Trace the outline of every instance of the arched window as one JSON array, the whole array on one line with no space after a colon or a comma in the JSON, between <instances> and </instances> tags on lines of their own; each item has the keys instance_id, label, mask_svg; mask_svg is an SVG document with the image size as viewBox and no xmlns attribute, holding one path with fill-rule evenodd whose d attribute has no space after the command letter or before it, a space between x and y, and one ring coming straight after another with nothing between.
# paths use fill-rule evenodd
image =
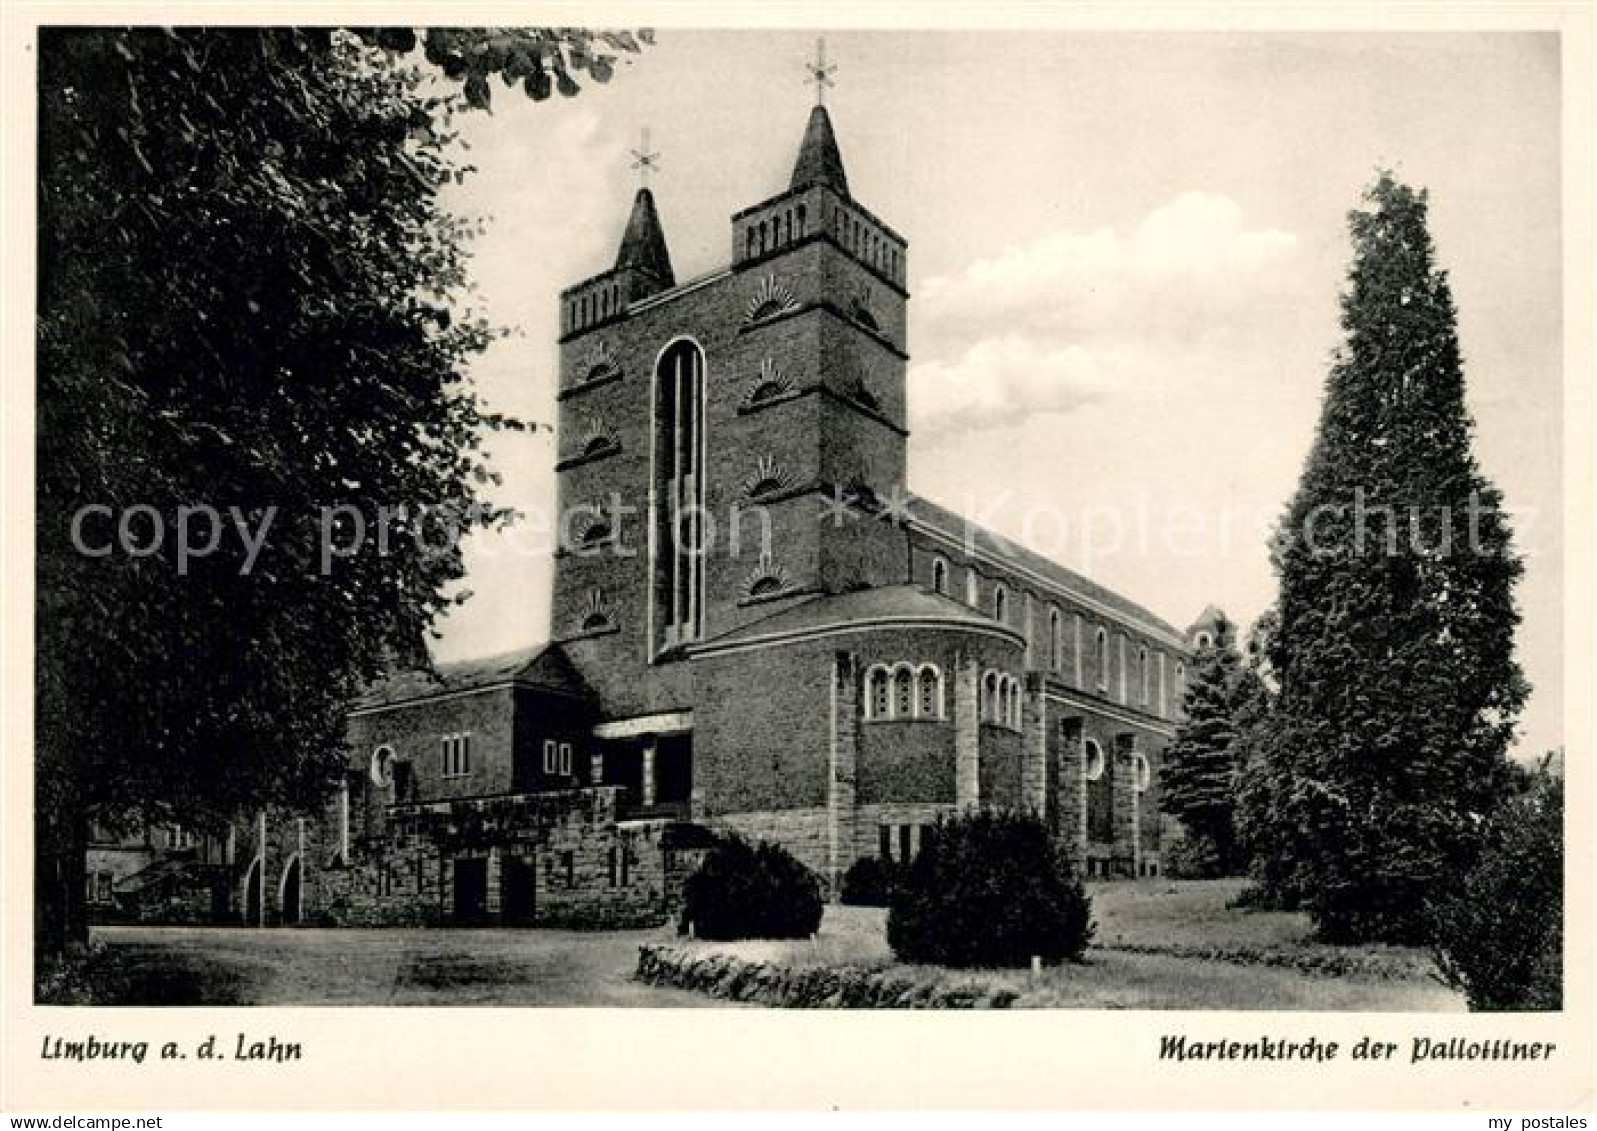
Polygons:
<instances>
[{"instance_id":1,"label":"arched window","mask_svg":"<svg viewBox=\"0 0 1597 1131\"><path fill-rule=\"evenodd\" d=\"M974 569L969 569L966 576L966 598L967 604L974 608L979 606L980 597L979 586L979 577Z\"/></svg>"},{"instance_id":2,"label":"arched window","mask_svg":"<svg viewBox=\"0 0 1597 1131\"><path fill-rule=\"evenodd\" d=\"M1127 638L1124 633L1117 633L1118 671L1117 689L1119 702L1126 705L1129 701Z\"/></svg>"},{"instance_id":3,"label":"arched window","mask_svg":"<svg viewBox=\"0 0 1597 1131\"><path fill-rule=\"evenodd\" d=\"M988 671L983 678L980 691L979 718L984 721L994 721L997 715L998 679L996 672Z\"/></svg>"},{"instance_id":4,"label":"arched window","mask_svg":"<svg viewBox=\"0 0 1597 1131\"><path fill-rule=\"evenodd\" d=\"M1166 652L1160 651L1157 655L1157 702L1158 714L1165 717L1169 716L1169 704L1166 669Z\"/></svg>"},{"instance_id":5,"label":"arched window","mask_svg":"<svg viewBox=\"0 0 1597 1131\"><path fill-rule=\"evenodd\" d=\"M807 227L806 206L802 203L797 206L796 215L797 237L801 239L805 237L807 233Z\"/></svg>"},{"instance_id":6,"label":"arched window","mask_svg":"<svg viewBox=\"0 0 1597 1131\"><path fill-rule=\"evenodd\" d=\"M1105 768L1105 760L1102 748L1094 739L1088 738L1084 740L1084 777L1089 781L1095 781L1102 778Z\"/></svg>"},{"instance_id":7,"label":"arched window","mask_svg":"<svg viewBox=\"0 0 1597 1131\"><path fill-rule=\"evenodd\" d=\"M1146 708L1151 705L1151 674L1149 664L1149 652L1147 646L1141 646L1138 653L1139 697L1140 705Z\"/></svg>"},{"instance_id":8,"label":"arched window","mask_svg":"<svg viewBox=\"0 0 1597 1131\"><path fill-rule=\"evenodd\" d=\"M1207 648L1213 646L1213 636L1207 631L1202 631L1197 634L1195 638L1195 644L1198 649Z\"/></svg>"},{"instance_id":9,"label":"arched window","mask_svg":"<svg viewBox=\"0 0 1597 1131\"><path fill-rule=\"evenodd\" d=\"M1186 669L1183 663L1178 661L1175 665L1174 680L1174 700L1177 707L1183 702L1184 697Z\"/></svg>"},{"instance_id":10,"label":"arched window","mask_svg":"<svg viewBox=\"0 0 1597 1131\"><path fill-rule=\"evenodd\" d=\"M1060 611L1056 608L1050 608L1049 617L1049 634L1048 669L1052 672L1059 672L1062 659L1062 619Z\"/></svg>"},{"instance_id":11,"label":"arched window","mask_svg":"<svg viewBox=\"0 0 1597 1131\"><path fill-rule=\"evenodd\" d=\"M908 719L913 717L916 697L914 672L906 665L896 669L893 676L893 718Z\"/></svg>"},{"instance_id":12,"label":"arched window","mask_svg":"<svg viewBox=\"0 0 1597 1131\"><path fill-rule=\"evenodd\" d=\"M746 257L753 257L756 253L756 230L754 225L750 225L746 230Z\"/></svg>"},{"instance_id":13,"label":"arched window","mask_svg":"<svg viewBox=\"0 0 1597 1131\"><path fill-rule=\"evenodd\" d=\"M1098 627L1095 634L1095 666L1096 686L1100 691L1108 689L1109 652L1108 637L1107 632L1103 627Z\"/></svg>"},{"instance_id":14,"label":"arched window","mask_svg":"<svg viewBox=\"0 0 1597 1131\"><path fill-rule=\"evenodd\" d=\"M878 666L870 669L867 674L866 685L866 719L871 720L889 719L891 712L890 676L886 668Z\"/></svg>"},{"instance_id":15,"label":"arched window","mask_svg":"<svg viewBox=\"0 0 1597 1131\"><path fill-rule=\"evenodd\" d=\"M1151 767L1146 755L1138 751L1132 754L1133 787L1136 792L1146 792L1151 784Z\"/></svg>"},{"instance_id":16,"label":"arched window","mask_svg":"<svg viewBox=\"0 0 1597 1131\"><path fill-rule=\"evenodd\" d=\"M932 565L932 588L934 592L946 595L948 590L948 567L946 561L940 558L934 558Z\"/></svg>"},{"instance_id":17,"label":"arched window","mask_svg":"<svg viewBox=\"0 0 1597 1131\"><path fill-rule=\"evenodd\" d=\"M670 646L697 639L702 632L705 557L702 541L705 518L701 504L705 496L703 437L705 374L705 355L695 343L686 339L675 342L661 356L657 367L655 411L657 444L654 463L658 498L669 501L660 508L655 544L659 582L656 598L660 615L654 621L663 628L663 645Z\"/></svg>"},{"instance_id":18,"label":"arched window","mask_svg":"<svg viewBox=\"0 0 1597 1131\"><path fill-rule=\"evenodd\" d=\"M943 714L942 680L939 669L931 665L923 665L918 672L918 717L932 719L941 718Z\"/></svg>"},{"instance_id":19,"label":"arched window","mask_svg":"<svg viewBox=\"0 0 1597 1131\"><path fill-rule=\"evenodd\" d=\"M1008 603L1008 595L1006 587L1001 583L996 586L994 593L993 614L998 621L1007 623Z\"/></svg>"}]
</instances>

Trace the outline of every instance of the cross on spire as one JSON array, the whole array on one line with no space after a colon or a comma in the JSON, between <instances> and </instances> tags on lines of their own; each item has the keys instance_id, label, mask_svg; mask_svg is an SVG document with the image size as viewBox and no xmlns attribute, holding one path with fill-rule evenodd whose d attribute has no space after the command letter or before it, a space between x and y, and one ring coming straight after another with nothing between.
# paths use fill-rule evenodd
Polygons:
<instances>
[{"instance_id":1,"label":"cross on spire","mask_svg":"<svg viewBox=\"0 0 1597 1131\"><path fill-rule=\"evenodd\" d=\"M812 83L816 86L817 105L824 105L825 88L835 85L831 75L836 70L836 66L827 62L825 51L825 38L821 37L816 39L816 53L815 60L805 64L810 76L806 81L807 84Z\"/></svg>"},{"instance_id":2,"label":"cross on spire","mask_svg":"<svg viewBox=\"0 0 1597 1131\"><path fill-rule=\"evenodd\" d=\"M633 159L631 168L639 173L641 187L648 188L651 172L658 169L660 155L658 151L650 151L650 130L645 126L641 132L640 146L629 151Z\"/></svg>"}]
</instances>

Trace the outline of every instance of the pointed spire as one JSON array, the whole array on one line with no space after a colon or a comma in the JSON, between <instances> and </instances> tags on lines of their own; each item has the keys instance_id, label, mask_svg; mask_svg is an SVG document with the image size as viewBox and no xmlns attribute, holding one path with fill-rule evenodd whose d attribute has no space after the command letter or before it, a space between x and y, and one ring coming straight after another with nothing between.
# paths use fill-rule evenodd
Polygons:
<instances>
[{"instance_id":1,"label":"pointed spire","mask_svg":"<svg viewBox=\"0 0 1597 1131\"><path fill-rule=\"evenodd\" d=\"M790 188L795 189L817 185L829 185L847 197L848 186L842 160L828 112L823 105L817 104L811 112L794 169Z\"/></svg>"},{"instance_id":2,"label":"pointed spire","mask_svg":"<svg viewBox=\"0 0 1597 1131\"><path fill-rule=\"evenodd\" d=\"M645 187L638 190L617 257L616 268L635 268L652 276L667 287L674 285L674 276L663 231L650 190Z\"/></svg>"}]
</instances>

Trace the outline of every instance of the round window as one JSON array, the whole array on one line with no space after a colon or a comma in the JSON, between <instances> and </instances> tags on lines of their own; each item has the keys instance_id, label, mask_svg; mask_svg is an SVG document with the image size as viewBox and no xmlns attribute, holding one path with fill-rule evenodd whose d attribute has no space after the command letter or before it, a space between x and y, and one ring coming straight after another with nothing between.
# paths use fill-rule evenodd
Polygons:
<instances>
[{"instance_id":1,"label":"round window","mask_svg":"<svg viewBox=\"0 0 1597 1131\"><path fill-rule=\"evenodd\" d=\"M373 753L370 765L370 775L373 782L380 787L389 787L393 781L393 766L394 756L391 747L385 745L377 748Z\"/></svg>"},{"instance_id":2,"label":"round window","mask_svg":"<svg viewBox=\"0 0 1597 1131\"><path fill-rule=\"evenodd\" d=\"M1085 760L1084 775L1087 781L1095 781L1102 778L1105 767L1105 760L1101 746L1095 741L1088 738L1085 742Z\"/></svg>"}]
</instances>

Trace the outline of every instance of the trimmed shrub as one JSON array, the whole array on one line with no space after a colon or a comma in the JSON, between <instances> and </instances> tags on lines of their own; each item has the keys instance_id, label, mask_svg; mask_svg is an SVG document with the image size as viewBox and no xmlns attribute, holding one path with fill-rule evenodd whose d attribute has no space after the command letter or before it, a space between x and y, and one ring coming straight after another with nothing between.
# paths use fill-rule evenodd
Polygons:
<instances>
[{"instance_id":1,"label":"trimmed shrub","mask_svg":"<svg viewBox=\"0 0 1597 1131\"><path fill-rule=\"evenodd\" d=\"M844 905L883 907L889 906L892 894L900 884L906 866L887 858L868 856L856 860L843 877L840 890L840 900Z\"/></svg>"},{"instance_id":2,"label":"trimmed shrub","mask_svg":"<svg viewBox=\"0 0 1597 1131\"><path fill-rule=\"evenodd\" d=\"M1558 1010L1562 1008L1563 912L1563 782L1545 768L1526 791L1510 797L1493 814L1481 859L1465 876L1459 892L1438 902L1431 914L1433 954L1445 982L1464 993L1472 1011Z\"/></svg>"},{"instance_id":3,"label":"trimmed shrub","mask_svg":"<svg viewBox=\"0 0 1597 1131\"><path fill-rule=\"evenodd\" d=\"M781 846L764 841L755 846L735 835L727 835L708 851L698 870L684 884L679 933L687 934L691 923L695 936L716 941L749 938L804 938L815 934L823 913L820 882L817 876Z\"/></svg>"},{"instance_id":4,"label":"trimmed shrub","mask_svg":"<svg viewBox=\"0 0 1597 1131\"><path fill-rule=\"evenodd\" d=\"M939 822L892 894L887 929L889 943L900 961L959 967L1024 967L1037 955L1048 964L1080 960L1091 938L1090 901L1064 854L1037 817L1011 813L979 812Z\"/></svg>"}]
</instances>

